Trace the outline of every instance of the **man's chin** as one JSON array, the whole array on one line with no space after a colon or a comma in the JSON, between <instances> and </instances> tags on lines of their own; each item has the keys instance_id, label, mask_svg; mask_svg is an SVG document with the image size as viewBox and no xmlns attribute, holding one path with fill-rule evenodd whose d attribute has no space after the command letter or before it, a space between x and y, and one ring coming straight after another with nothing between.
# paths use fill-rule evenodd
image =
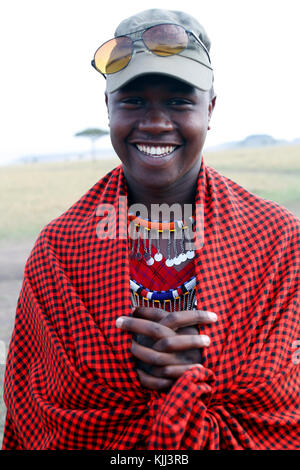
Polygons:
<instances>
[{"instance_id":1,"label":"man's chin","mask_svg":"<svg viewBox=\"0 0 300 470\"><path fill-rule=\"evenodd\" d=\"M159 172L147 172L147 178L134 176L135 181L147 191L155 191L155 192L159 191L163 193L166 192L174 186L181 178L178 174L174 175L170 175L170 173L163 174L165 173L161 171Z\"/></svg>"}]
</instances>

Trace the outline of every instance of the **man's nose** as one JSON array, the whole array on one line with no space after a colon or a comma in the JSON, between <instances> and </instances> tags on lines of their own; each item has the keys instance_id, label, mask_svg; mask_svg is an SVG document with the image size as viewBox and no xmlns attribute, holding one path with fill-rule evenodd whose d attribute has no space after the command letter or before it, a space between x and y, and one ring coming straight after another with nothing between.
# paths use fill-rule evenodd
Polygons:
<instances>
[{"instance_id":1,"label":"man's nose","mask_svg":"<svg viewBox=\"0 0 300 470\"><path fill-rule=\"evenodd\" d=\"M169 118L164 112L156 110L149 110L139 122L139 129L140 131L152 134L158 134L171 131L175 128L172 122Z\"/></svg>"}]
</instances>

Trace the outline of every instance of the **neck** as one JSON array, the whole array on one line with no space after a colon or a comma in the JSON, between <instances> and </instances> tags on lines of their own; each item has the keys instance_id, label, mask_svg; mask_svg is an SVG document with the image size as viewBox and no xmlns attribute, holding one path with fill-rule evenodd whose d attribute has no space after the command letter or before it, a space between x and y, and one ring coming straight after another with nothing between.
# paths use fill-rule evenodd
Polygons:
<instances>
[{"instance_id":1,"label":"neck","mask_svg":"<svg viewBox=\"0 0 300 470\"><path fill-rule=\"evenodd\" d=\"M194 167L178 181L171 185L162 187L148 186L133 179L123 166L123 169L127 184L128 202L129 207L135 204L140 204L146 207L149 214L151 214L151 205L157 205L166 204L171 207L174 204L179 204L182 208L186 204L194 205L197 186L198 175L201 167L201 159L198 165Z\"/></svg>"}]
</instances>

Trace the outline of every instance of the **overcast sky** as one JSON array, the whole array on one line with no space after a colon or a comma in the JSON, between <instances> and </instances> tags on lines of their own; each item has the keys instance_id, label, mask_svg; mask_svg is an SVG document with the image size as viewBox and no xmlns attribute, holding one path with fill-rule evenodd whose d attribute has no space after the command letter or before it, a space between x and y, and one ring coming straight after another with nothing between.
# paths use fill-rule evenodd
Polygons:
<instances>
[{"instance_id":1,"label":"overcast sky","mask_svg":"<svg viewBox=\"0 0 300 470\"><path fill-rule=\"evenodd\" d=\"M184 10L197 18L205 27L212 42L211 55L215 73L215 87L217 95L217 103L206 145L241 139L252 133L265 133L276 137L290 140L300 137L299 120L300 88L300 68L299 64L300 34L299 22L300 0L184 0L137 1L69 0L2 0L0 8L0 162L23 155L70 151L76 149L88 148L88 142L73 137L75 133L88 127L108 127L104 100L104 79L89 65L95 50L105 41L113 36L115 28L122 19L150 7Z\"/></svg>"}]
</instances>

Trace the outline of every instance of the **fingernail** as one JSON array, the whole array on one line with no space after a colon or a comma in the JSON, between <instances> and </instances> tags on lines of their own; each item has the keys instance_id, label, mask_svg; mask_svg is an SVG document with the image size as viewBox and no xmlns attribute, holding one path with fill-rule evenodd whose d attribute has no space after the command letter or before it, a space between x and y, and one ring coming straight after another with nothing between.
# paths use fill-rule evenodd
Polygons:
<instances>
[{"instance_id":1,"label":"fingernail","mask_svg":"<svg viewBox=\"0 0 300 470\"><path fill-rule=\"evenodd\" d=\"M218 317L217 316L214 312L208 312L207 314L209 319L212 321L215 321L213 322L217 321Z\"/></svg>"},{"instance_id":2,"label":"fingernail","mask_svg":"<svg viewBox=\"0 0 300 470\"><path fill-rule=\"evenodd\" d=\"M121 328L122 328L122 327L124 323L124 321L122 317L118 317L120 318L117 318L116 323L116 327Z\"/></svg>"},{"instance_id":3,"label":"fingernail","mask_svg":"<svg viewBox=\"0 0 300 470\"><path fill-rule=\"evenodd\" d=\"M209 346L210 344L210 338L208 336L204 335L203 336L203 344L204 342L205 346Z\"/></svg>"}]
</instances>

